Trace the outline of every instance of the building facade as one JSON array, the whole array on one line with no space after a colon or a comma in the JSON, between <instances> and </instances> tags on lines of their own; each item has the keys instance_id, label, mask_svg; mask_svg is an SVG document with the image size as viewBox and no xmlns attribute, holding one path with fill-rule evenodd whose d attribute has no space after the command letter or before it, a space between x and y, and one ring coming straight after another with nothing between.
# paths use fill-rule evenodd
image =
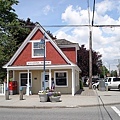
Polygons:
<instances>
[{"instance_id":1,"label":"building facade","mask_svg":"<svg viewBox=\"0 0 120 120\"><path fill-rule=\"evenodd\" d=\"M48 87L51 88L51 79L54 79L55 86L55 90L60 92L64 94L70 94L74 95L79 89L79 74L81 70L80 69L77 65L77 50L79 50L79 45L76 43L72 43L66 40L62 39L52 39L42 26L38 25L35 26L35 27L24 41L22 44L7 64L2 67L7 69L7 88L9 85L9 76L10 71L13 71L13 80L18 82L17 83L17 91L19 94L19 88L22 87L24 91L24 93L28 95L31 94L36 94L41 90L48 88ZM44 47L43 44L40 40L44 41Z\"/></svg>"}]
</instances>

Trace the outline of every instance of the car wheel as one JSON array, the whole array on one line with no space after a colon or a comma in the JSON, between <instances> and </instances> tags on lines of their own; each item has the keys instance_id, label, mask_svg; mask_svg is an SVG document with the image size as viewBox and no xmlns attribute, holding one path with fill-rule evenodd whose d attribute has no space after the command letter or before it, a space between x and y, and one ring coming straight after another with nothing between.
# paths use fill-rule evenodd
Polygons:
<instances>
[{"instance_id":1,"label":"car wheel","mask_svg":"<svg viewBox=\"0 0 120 120\"><path fill-rule=\"evenodd\" d=\"M120 92L120 84L118 87L118 88Z\"/></svg>"},{"instance_id":2,"label":"car wheel","mask_svg":"<svg viewBox=\"0 0 120 120\"><path fill-rule=\"evenodd\" d=\"M94 84L93 87L94 91L96 88L96 86Z\"/></svg>"},{"instance_id":3,"label":"car wheel","mask_svg":"<svg viewBox=\"0 0 120 120\"><path fill-rule=\"evenodd\" d=\"M108 88L108 91L110 91L110 88Z\"/></svg>"},{"instance_id":4,"label":"car wheel","mask_svg":"<svg viewBox=\"0 0 120 120\"><path fill-rule=\"evenodd\" d=\"M99 85L97 85L97 89L99 90Z\"/></svg>"}]
</instances>

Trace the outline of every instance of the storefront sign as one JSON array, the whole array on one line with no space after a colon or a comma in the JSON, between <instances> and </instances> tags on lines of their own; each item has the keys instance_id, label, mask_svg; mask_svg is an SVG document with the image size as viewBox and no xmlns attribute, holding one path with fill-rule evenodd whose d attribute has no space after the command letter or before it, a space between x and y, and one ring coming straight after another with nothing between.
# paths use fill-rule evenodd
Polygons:
<instances>
[{"instance_id":1,"label":"storefront sign","mask_svg":"<svg viewBox=\"0 0 120 120\"><path fill-rule=\"evenodd\" d=\"M30 61L25 63L27 64L25 65L43 65L44 63L44 61ZM50 65L51 63L51 61L45 61L46 66L47 65Z\"/></svg>"}]
</instances>

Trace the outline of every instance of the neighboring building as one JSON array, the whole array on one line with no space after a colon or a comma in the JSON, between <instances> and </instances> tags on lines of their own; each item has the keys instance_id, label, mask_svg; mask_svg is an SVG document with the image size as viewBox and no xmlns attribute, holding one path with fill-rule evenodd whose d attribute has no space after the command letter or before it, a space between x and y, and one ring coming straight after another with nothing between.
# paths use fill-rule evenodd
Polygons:
<instances>
[{"instance_id":1,"label":"neighboring building","mask_svg":"<svg viewBox=\"0 0 120 120\"><path fill-rule=\"evenodd\" d=\"M45 72L46 70L45 77L45 88L49 87L50 89L51 87L51 78L54 78L55 85L55 89L56 91L60 91L61 93L70 94L74 95L79 89L79 75L80 69L77 65L77 50L79 50L79 45L76 43L72 43L64 39L57 39L53 40L47 33L42 26L38 25L36 25L36 26L31 32L16 52L7 64L2 67L7 69L7 86L8 88L9 78L9 73L12 69L13 73L13 80L18 82L17 83L17 91L19 94L19 87L20 89L21 85L28 96L30 94L29 90L29 88L33 95L34 94L38 94L39 91L44 89L44 69L43 65L44 61L44 51L40 41L41 39L45 40ZM43 39L43 38L45 34L45 39Z\"/></svg>"}]
</instances>

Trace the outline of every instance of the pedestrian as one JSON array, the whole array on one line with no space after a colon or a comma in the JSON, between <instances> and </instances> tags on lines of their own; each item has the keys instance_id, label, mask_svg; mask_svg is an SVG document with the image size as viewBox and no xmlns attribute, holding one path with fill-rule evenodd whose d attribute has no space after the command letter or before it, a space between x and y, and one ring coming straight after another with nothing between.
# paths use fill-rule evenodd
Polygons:
<instances>
[{"instance_id":1,"label":"pedestrian","mask_svg":"<svg viewBox=\"0 0 120 120\"><path fill-rule=\"evenodd\" d=\"M50 79L52 80L51 87L52 91L53 90L55 89L54 78Z\"/></svg>"}]
</instances>

